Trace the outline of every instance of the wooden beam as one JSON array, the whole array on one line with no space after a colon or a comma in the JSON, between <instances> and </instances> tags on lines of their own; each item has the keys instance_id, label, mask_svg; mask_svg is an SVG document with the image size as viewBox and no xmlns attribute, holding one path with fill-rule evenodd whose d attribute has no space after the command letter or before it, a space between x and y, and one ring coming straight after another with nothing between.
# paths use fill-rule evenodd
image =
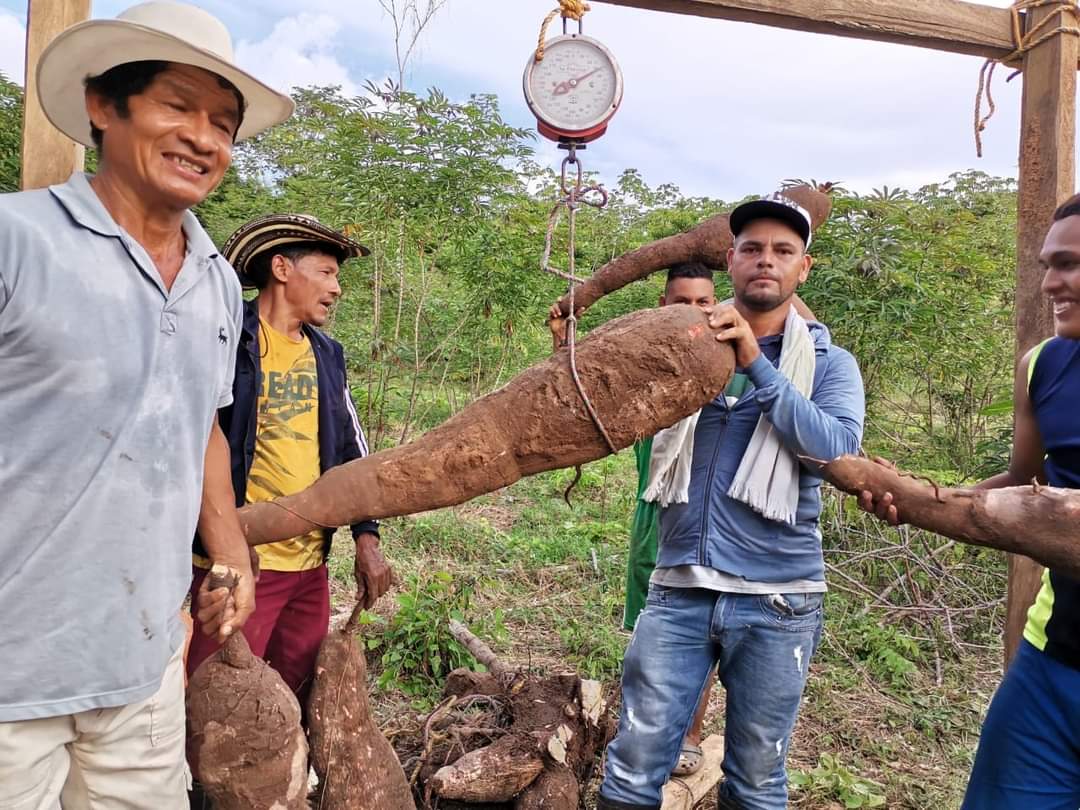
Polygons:
<instances>
[{"instance_id":1,"label":"wooden beam","mask_svg":"<svg viewBox=\"0 0 1080 810\"><path fill-rule=\"evenodd\" d=\"M91 0L28 0L25 76L25 96L23 130L22 134L21 185L23 189L39 188L67 180L73 171L83 169L83 147L63 135L45 118L38 99L36 85L36 67L42 51L57 34L71 25L90 18Z\"/></svg>"},{"instance_id":2,"label":"wooden beam","mask_svg":"<svg viewBox=\"0 0 1080 810\"><path fill-rule=\"evenodd\" d=\"M1037 261L1055 207L1075 192L1076 105L1076 68L1080 47L1076 36L1058 35L1025 55L1019 167L1017 279L1015 310L1018 358L1034 345L1053 333L1052 312L1048 301L1041 291L1042 271ZM1042 567L1026 557L1011 556L1010 560L1005 643L1006 665L1015 653L1021 639L1027 612L1040 586ZM1048 14L1047 9L1035 9L1032 24L1036 24Z\"/></svg>"},{"instance_id":3,"label":"wooden beam","mask_svg":"<svg viewBox=\"0 0 1080 810\"><path fill-rule=\"evenodd\" d=\"M665 785L663 791L663 801L661 810L691 810L708 795L711 790L717 785L722 777L722 765L724 754L724 743L722 735L712 735L702 741L703 763L701 768L697 773L684 777L674 778Z\"/></svg>"},{"instance_id":4,"label":"wooden beam","mask_svg":"<svg viewBox=\"0 0 1080 810\"><path fill-rule=\"evenodd\" d=\"M1014 51L1011 11L958 0L598 0L611 4L759 24L810 32L904 44L952 52L1000 59Z\"/></svg>"}]
</instances>

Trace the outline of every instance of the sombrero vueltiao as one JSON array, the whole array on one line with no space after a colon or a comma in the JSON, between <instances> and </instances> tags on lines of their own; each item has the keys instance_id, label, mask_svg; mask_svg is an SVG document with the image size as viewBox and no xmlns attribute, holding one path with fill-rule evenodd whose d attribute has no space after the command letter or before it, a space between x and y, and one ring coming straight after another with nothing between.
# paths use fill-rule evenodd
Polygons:
<instances>
[{"instance_id":1,"label":"sombrero vueltiao","mask_svg":"<svg viewBox=\"0 0 1080 810\"><path fill-rule=\"evenodd\" d=\"M253 259L270 250L296 244L318 243L332 247L341 261L350 258L367 256L371 253L367 247L324 225L312 216L297 214L273 214L252 220L242 226L228 238L222 249L222 255L234 268L244 288L253 288L259 285L247 273Z\"/></svg>"},{"instance_id":2,"label":"sombrero vueltiao","mask_svg":"<svg viewBox=\"0 0 1080 810\"><path fill-rule=\"evenodd\" d=\"M85 81L122 64L143 61L161 61L190 65L204 69L227 80L237 88L245 102L244 116L235 140L243 140L286 120L293 112L294 104L289 96L278 92L235 66L231 37L223 24L203 9L183 3L155 0L128 8L115 19L86 21L67 28L53 39L40 57L36 73L37 88L42 108L49 121L66 135L85 146L94 146L85 101Z\"/></svg>"}]
</instances>

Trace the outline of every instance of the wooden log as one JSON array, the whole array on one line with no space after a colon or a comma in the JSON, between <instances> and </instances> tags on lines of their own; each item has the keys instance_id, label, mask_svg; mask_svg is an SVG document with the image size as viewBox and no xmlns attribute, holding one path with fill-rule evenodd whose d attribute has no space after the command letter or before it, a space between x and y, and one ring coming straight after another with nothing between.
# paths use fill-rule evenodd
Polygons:
<instances>
[{"instance_id":1,"label":"wooden log","mask_svg":"<svg viewBox=\"0 0 1080 810\"><path fill-rule=\"evenodd\" d=\"M724 743L722 735L711 735L702 742L703 756L704 760L701 769L694 774L673 779L664 786L661 810L692 810L698 803L706 798L709 793L719 782L723 776L722 765L724 754Z\"/></svg>"},{"instance_id":2,"label":"wooden log","mask_svg":"<svg viewBox=\"0 0 1080 810\"><path fill-rule=\"evenodd\" d=\"M903 44L950 52L1000 59L1014 51L1010 13L1007 9L954 0L777 0L597 0L605 3L771 26L788 29L862 39Z\"/></svg>"},{"instance_id":3,"label":"wooden log","mask_svg":"<svg viewBox=\"0 0 1080 810\"><path fill-rule=\"evenodd\" d=\"M457 504L508 485L523 476L595 460L612 452L586 410L568 369L568 350L563 351L523 372L503 388L471 404L453 418L413 442L332 468L309 488L295 495L242 507L239 515L252 545L303 535L316 525L335 527L363 520L410 514ZM724 389L734 369L734 354L730 344L717 341L704 313L692 306L676 305L632 313L596 328L577 348L579 377L616 450L669 426L702 407Z\"/></svg>"},{"instance_id":4,"label":"wooden log","mask_svg":"<svg viewBox=\"0 0 1080 810\"><path fill-rule=\"evenodd\" d=\"M46 118L39 102L36 83L36 69L41 53L56 35L72 25L90 18L91 0L29 0L27 21L25 79L25 94L21 165L21 186L24 190L44 187L66 181L72 173L83 168L84 148L60 133ZM80 81L81 77L73 77L71 81Z\"/></svg>"},{"instance_id":5,"label":"wooden log","mask_svg":"<svg viewBox=\"0 0 1080 810\"><path fill-rule=\"evenodd\" d=\"M1057 35L1025 56L1019 167L1017 278L1015 313L1018 359L1041 340L1053 333L1053 321L1049 301L1041 292L1042 271L1038 259L1055 207L1074 193L1076 133L1075 108L1078 37ZM1004 652L1007 665L1019 646L1028 610L1040 588L1042 567L1025 557L1010 557ZM1030 12L1033 25L1052 13L1066 17L1045 7Z\"/></svg>"}]
</instances>

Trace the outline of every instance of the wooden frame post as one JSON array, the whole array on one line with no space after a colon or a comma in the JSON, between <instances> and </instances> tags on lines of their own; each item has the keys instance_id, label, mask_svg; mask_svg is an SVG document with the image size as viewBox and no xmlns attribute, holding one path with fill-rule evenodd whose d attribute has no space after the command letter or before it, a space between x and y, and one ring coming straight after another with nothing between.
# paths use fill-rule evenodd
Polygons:
<instances>
[{"instance_id":1,"label":"wooden frame post","mask_svg":"<svg viewBox=\"0 0 1080 810\"><path fill-rule=\"evenodd\" d=\"M83 168L84 148L59 132L45 117L38 100L36 84L36 67L41 53L52 39L65 28L90 17L91 0L28 0L26 47L24 113L21 160L21 187L25 189L38 188L66 181L73 171Z\"/></svg>"},{"instance_id":2,"label":"wooden frame post","mask_svg":"<svg viewBox=\"0 0 1080 810\"><path fill-rule=\"evenodd\" d=\"M1018 237L1015 313L1018 360L1030 348L1053 333L1052 312L1048 301L1041 291L1042 271L1038 263L1038 256L1055 207L1075 192L1076 102L1076 82L1079 46L1077 36L1058 34L1025 55L1019 164ZM1005 642L1006 665L1015 653L1021 639L1027 612L1039 589L1042 567L1028 558L1010 555ZM1032 11L1028 23L1029 28L1050 14L1064 16L1063 12L1040 8ZM1063 19L1050 23L1050 28L1072 21Z\"/></svg>"}]
</instances>

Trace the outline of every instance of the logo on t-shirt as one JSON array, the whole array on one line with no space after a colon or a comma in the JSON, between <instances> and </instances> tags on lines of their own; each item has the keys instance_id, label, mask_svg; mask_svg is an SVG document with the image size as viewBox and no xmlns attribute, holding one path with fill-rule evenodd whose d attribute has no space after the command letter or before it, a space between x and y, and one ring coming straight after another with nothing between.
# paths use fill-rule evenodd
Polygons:
<instances>
[{"instance_id":1,"label":"logo on t-shirt","mask_svg":"<svg viewBox=\"0 0 1080 810\"><path fill-rule=\"evenodd\" d=\"M225 332L225 328L223 326L219 327L218 339L220 343L224 345L228 343L228 339Z\"/></svg>"}]
</instances>

